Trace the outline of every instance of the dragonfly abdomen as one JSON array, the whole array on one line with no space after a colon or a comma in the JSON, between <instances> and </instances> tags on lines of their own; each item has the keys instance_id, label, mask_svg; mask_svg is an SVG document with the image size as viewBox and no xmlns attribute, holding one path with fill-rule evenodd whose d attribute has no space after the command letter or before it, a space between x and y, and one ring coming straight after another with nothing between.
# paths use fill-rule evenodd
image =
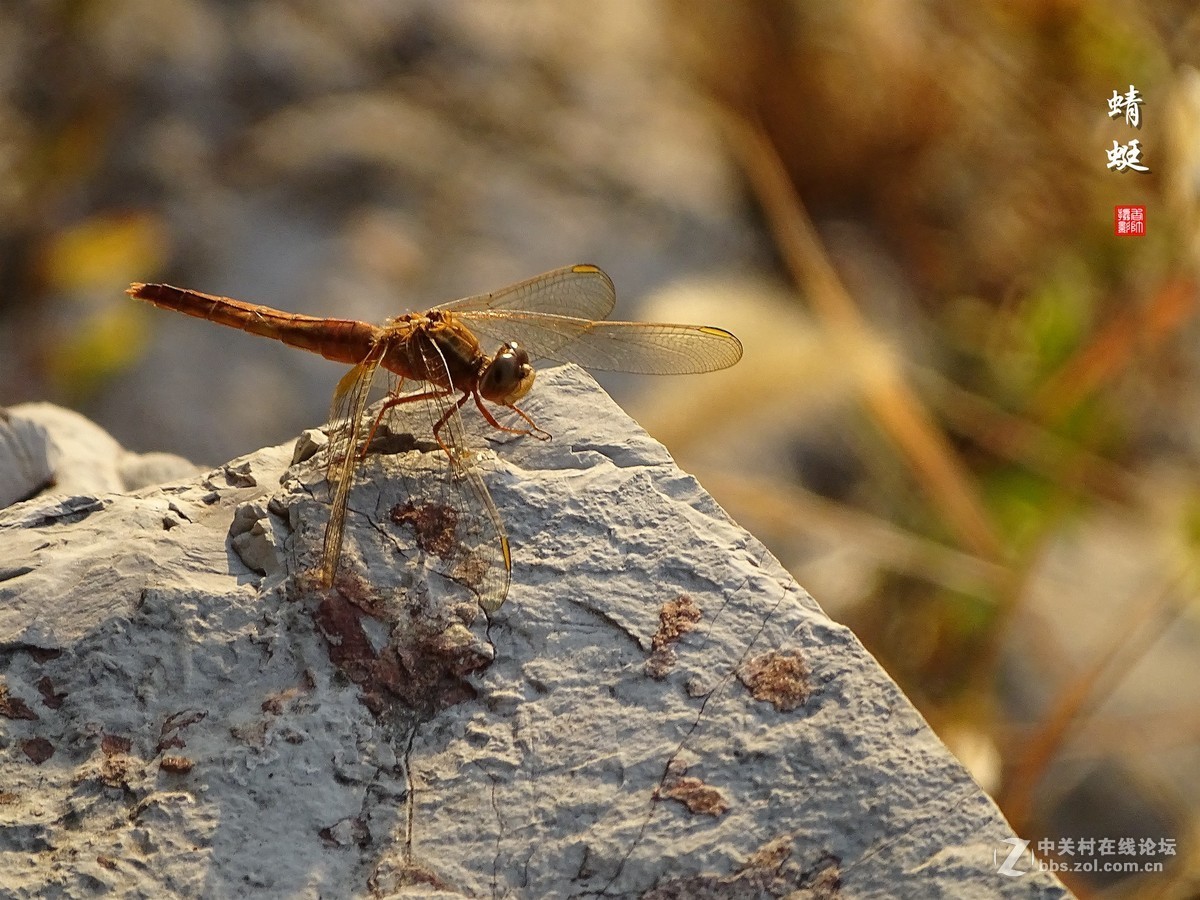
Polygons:
<instances>
[{"instance_id":1,"label":"dragonfly abdomen","mask_svg":"<svg viewBox=\"0 0 1200 900\"><path fill-rule=\"evenodd\" d=\"M251 304L229 298L178 288L170 285L135 283L127 290L130 295L160 307L175 310L191 316L278 340L288 345L315 352L330 360L356 365L366 358L381 331L378 327L359 321L317 317L283 312L266 306Z\"/></svg>"}]
</instances>

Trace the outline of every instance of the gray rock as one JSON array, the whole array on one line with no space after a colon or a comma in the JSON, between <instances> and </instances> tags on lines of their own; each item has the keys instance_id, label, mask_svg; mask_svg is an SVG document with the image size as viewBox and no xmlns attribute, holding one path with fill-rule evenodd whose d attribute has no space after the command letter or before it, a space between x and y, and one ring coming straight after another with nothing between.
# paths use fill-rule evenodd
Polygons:
<instances>
[{"instance_id":1,"label":"gray rock","mask_svg":"<svg viewBox=\"0 0 1200 900\"><path fill-rule=\"evenodd\" d=\"M27 417L16 415L9 409L0 409L0 509L32 496L53 484L58 454L46 427Z\"/></svg>"},{"instance_id":2,"label":"gray rock","mask_svg":"<svg viewBox=\"0 0 1200 900\"><path fill-rule=\"evenodd\" d=\"M795 581L580 370L569 366L543 373L527 409L554 440L475 438L479 466L507 526L514 557L507 604L486 617L463 586L430 570L437 542L394 513L401 498L431 506L457 492L438 449L425 442L367 456L349 504L343 570L335 590L319 590L311 574L320 554L328 497L321 451L293 465L293 444L262 450L210 472L135 492L113 489L33 498L0 513L0 798L0 879L11 896L268 896L771 897L784 896L1067 896L1053 875L998 875L1012 832L1002 817L850 632L829 620Z\"/></svg>"},{"instance_id":3,"label":"gray rock","mask_svg":"<svg viewBox=\"0 0 1200 900\"><path fill-rule=\"evenodd\" d=\"M134 490L196 473L200 468L181 457L166 453L137 454L126 450L104 430L78 413L46 403L27 403L0 410L0 509L48 488L60 494L98 494Z\"/></svg>"}]
</instances>

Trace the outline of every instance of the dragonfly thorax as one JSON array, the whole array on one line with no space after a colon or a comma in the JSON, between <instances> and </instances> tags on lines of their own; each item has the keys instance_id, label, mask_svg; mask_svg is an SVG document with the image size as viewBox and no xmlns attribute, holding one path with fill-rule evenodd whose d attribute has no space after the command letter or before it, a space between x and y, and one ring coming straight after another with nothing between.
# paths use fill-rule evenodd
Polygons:
<instances>
[{"instance_id":1,"label":"dragonfly thorax","mask_svg":"<svg viewBox=\"0 0 1200 900\"><path fill-rule=\"evenodd\" d=\"M535 372L528 353L514 341L501 346L481 375L478 389L480 394L489 401L509 406L526 395L532 387L535 379Z\"/></svg>"},{"instance_id":2,"label":"dragonfly thorax","mask_svg":"<svg viewBox=\"0 0 1200 900\"><path fill-rule=\"evenodd\" d=\"M528 351L514 342L506 343L491 357L484 353L477 338L461 319L451 313L435 310L424 314L409 314L393 320L385 329L381 339L390 345L383 352L382 365L402 376L465 392L473 391L488 401L504 405L511 405L528 393L533 384L535 375Z\"/></svg>"},{"instance_id":3,"label":"dragonfly thorax","mask_svg":"<svg viewBox=\"0 0 1200 900\"><path fill-rule=\"evenodd\" d=\"M385 329L381 339L387 346L382 355L382 366L404 377L431 383L440 387L468 391L477 384L489 362L476 337L458 318L438 311L425 314L408 314L393 320Z\"/></svg>"}]
</instances>

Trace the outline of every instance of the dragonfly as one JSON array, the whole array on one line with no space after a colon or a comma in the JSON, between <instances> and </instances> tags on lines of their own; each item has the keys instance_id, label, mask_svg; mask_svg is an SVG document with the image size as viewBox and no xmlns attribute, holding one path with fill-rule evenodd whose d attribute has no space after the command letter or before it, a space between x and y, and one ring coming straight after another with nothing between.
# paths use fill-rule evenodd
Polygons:
<instances>
[{"instance_id":1,"label":"dragonfly","mask_svg":"<svg viewBox=\"0 0 1200 900\"><path fill-rule=\"evenodd\" d=\"M734 365L742 355L741 343L730 331L708 326L606 320L616 302L614 283L597 265L579 264L556 269L502 288L388 319L384 324L297 314L166 284L133 283L126 293L157 306L276 340L352 366L336 387L330 415L327 480L334 485L318 574L319 585L330 589L338 576L351 485L386 414L400 406L419 407L451 469L451 503L436 511L408 505L400 517L418 531L418 545L433 552L436 569L471 588L483 610L494 613L506 600L511 580L512 556L502 519L466 444L460 411L471 402L489 425L498 431L544 439L550 438L517 403L528 394L535 380L534 358L575 363L590 369L646 374L689 374L714 371ZM386 398L367 428L369 398L380 381L386 385ZM458 539L460 529L481 536L473 549ZM507 410L516 424L503 424L489 406ZM481 339L493 341L499 348L486 354Z\"/></svg>"}]
</instances>

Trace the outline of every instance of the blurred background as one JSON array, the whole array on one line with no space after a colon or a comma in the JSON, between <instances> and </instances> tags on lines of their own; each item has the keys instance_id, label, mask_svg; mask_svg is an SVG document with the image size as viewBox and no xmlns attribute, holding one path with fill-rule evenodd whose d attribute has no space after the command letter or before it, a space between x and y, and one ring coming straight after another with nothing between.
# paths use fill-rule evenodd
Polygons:
<instances>
[{"instance_id":1,"label":"blurred background","mask_svg":"<svg viewBox=\"0 0 1200 900\"><path fill-rule=\"evenodd\" d=\"M1191 1L955 0L498 2L261 0L25 0L0 5L0 404L50 399L87 413L131 449L173 451L213 465L323 422L340 367L303 352L133 302L122 292L131 280L160 280L293 311L377 321L577 261L600 264L618 284L618 317L688 321L727 327L744 339L746 358L730 372L684 379L603 378L605 385L837 618L853 627L1043 859L1163 865L1161 872L1064 874L1082 897L1195 897L1200 889L1200 723L1196 563L1200 531L1200 329L1196 320L1200 167L1200 15ZM1108 169L1108 151L1136 138L1149 173ZM1115 236L1114 206L1145 207L1146 236ZM1143 99L1139 127L1109 113L1109 98L1135 87Z\"/></svg>"}]
</instances>

